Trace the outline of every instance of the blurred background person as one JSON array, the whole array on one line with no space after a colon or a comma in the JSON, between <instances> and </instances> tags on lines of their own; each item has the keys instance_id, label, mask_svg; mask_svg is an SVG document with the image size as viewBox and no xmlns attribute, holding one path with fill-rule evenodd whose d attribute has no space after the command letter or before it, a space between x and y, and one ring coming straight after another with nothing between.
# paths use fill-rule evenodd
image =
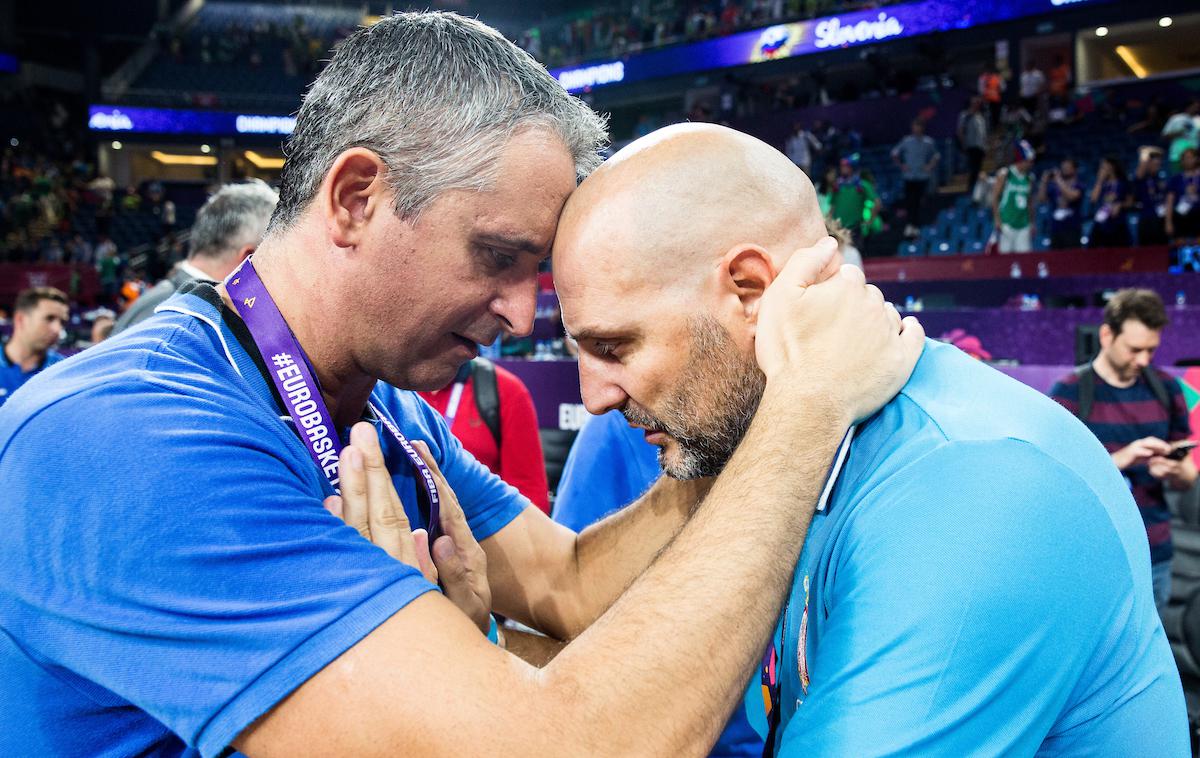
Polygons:
<instances>
[{"instance_id":1,"label":"blurred background person","mask_svg":"<svg viewBox=\"0 0 1200 758\"><path fill-rule=\"evenodd\" d=\"M1033 177L1031 173L1035 155L1031 146L1023 140L1014 146L1012 162L998 172L992 198L992 209L995 228L998 232L999 253L1026 253L1032 251L1032 239L1035 227L1036 207L1032 200Z\"/></svg>"},{"instance_id":2,"label":"blurred background person","mask_svg":"<svg viewBox=\"0 0 1200 758\"><path fill-rule=\"evenodd\" d=\"M1170 457L1175 446L1190 436L1189 412L1180 386L1174 377L1151 365L1168 320L1162 300L1153 290L1127 289L1114 294L1105 308L1100 334L1101 349L1095 359L1059 381L1050 391L1051 396L1085 423L1105 447L1128 482L1145 524L1149 541L1155 603L1162 609L1170 598L1172 549L1171 514L1166 501L1164 487L1180 490L1195 486L1198 471L1191 455Z\"/></svg>"},{"instance_id":3,"label":"blurred background person","mask_svg":"<svg viewBox=\"0 0 1200 758\"><path fill-rule=\"evenodd\" d=\"M445 418L448 427L468 452L495 474L519 491L543 512L549 514L549 491L536 411L531 394L522 381L509 371L481 357L463 365L453 381L441 390L417 393Z\"/></svg>"},{"instance_id":4,"label":"blurred background person","mask_svg":"<svg viewBox=\"0 0 1200 758\"><path fill-rule=\"evenodd\" d=\"M1168 242L1164 224L1166 215L1166 182L1162 175L1163 161L1163 152L1161 148L1149 146L1140 148L1137 171L1133 185L1134 195L1134 206L1138 215L1138 242L1142 245L1162 245Z\"/></svg>"},{"instance_id":5,"label":"blurred background person","mask_svg":"<svg viewBox=\"0 0 1200 758\"><path fill-rule=\"evenodd\" d=\"M61 340L69 315L69 301L62 291L49 287L35 287L23 291L17 296L14 306L12 335L0 352L0 405L4 404L12 394L35 375L64 358L52 348Z\"/></svg>"},{"instance_id":6,"label":"blurred background person","mask_svg":"<svg viewBox=\"0 0 1200 758\"><path fill-rule=\"evenodd\" d=\"M141 294L116 322L112 334L117 334L152 316L156 307L174 294L183 284L193 280L221 281L255 250L265 231L268 222L278 200L278 194L260 179L224 186L199 209L190 234L190 250L188 258L178 264L169 276Z\"/></svg>"},{"instance_id":7,"label":"blurred background person","mask_svg":"<svg viewBox=\"0 0 1200 758\"><path fill-rule=\"evenodd\" d=\"M1065 158L1060 162L1059 167L1043 174L1039 191L1039 203L1048 203L1050 210L1050 248L1055 249L1073 249L1081 246L1083 188L1078 176L1076 161L1071 158Z\"/></svg>"},{"instance_id":8,"label":"blurred background person","mask_svg":"<svg viewBox=\"0 0 1200 758\"><path fill-rule=\"evenodd\" d=\"M1168 237L1176 242L1180 242L1200 237L1200 163L1197 158L1197 148L1190 147L1182 151L1180 158L1180 171L1168 180L1165 213L1165 229Z\"/></svg>"},{"instance_id":9,"label":"blurred background person","mask_svg":"<svg viewBox=\"0 0 1200 758\"><path fill-rule=\"evenodd\" d=\"M1090 247L1127 247L1130 243L1129 230L1125 212L1132 204L1132 197L1124 166L1117 156L1107 156L1102 159L1098 168L1096 180L1090 194L1090 198L1094 212L1094 224L1091 231L1089 243Z\"/></svg>"}]
</instances>

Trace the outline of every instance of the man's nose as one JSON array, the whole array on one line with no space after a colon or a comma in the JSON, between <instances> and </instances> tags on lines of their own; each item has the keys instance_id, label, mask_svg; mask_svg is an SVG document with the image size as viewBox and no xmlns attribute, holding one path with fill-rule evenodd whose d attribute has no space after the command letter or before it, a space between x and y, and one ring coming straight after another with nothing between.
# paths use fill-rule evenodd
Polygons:
<instances>
[{"instance_id":1,"label":"man's nose","mask_svg":"<svg viewBox=\"0 0 1200 758\"><path fill-rule=\"evenodd\" d=\"M519 281L503 286L491 305L491 311L503 321L506 330L512 335L518 337L527 336L532 332L536 309L537 293L537 276L535 271L531 276L523 277Z\"/></svg>"},{"instance_id":2,"label":"man's nose","mask_svg":"<svg viewBox=\"0 0 1200 758\"><path fill-rule=\"evenodd\" d=\"M579 362L580 384L582 399L589 413L598 416L610 410L621 408L629 397L615 380L609 367L585 352L580 355Z\"/></svg>"}]
</instances>

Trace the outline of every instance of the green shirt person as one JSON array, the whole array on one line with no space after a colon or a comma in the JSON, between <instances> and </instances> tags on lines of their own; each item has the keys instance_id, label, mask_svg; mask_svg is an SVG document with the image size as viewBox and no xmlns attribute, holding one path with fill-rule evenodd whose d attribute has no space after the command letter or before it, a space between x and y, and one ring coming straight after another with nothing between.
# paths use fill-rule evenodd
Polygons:
<instances>
[{"instance_id":1,"label":"green shirt person","mask_svg":"<svg viewBox=\"0 0 1200 758\"><path fill-rule=\"evenodd\" d=\"M873 183L861 176L857 168L858 156L855 155L841 159L838 178L830 199L830 215L845 228L858 235L865 236L872 230L881 206L880 200Z\"/></svg>"},{"instance_id":2,"label":"green shirt person","mask_svg":"<svg viewBox=\"0 0 1200 758\"><path fill-rule=\"evenodd\" d=\"M1035 221L1036 205L1033 201L1034 180L1031 172L1035 154L1029 143L1023 139L1015 145L1013 161L998 172L992 202L993 217L1001 253L1022 253L1031 251Z\"/></svg>"}]
</instances>

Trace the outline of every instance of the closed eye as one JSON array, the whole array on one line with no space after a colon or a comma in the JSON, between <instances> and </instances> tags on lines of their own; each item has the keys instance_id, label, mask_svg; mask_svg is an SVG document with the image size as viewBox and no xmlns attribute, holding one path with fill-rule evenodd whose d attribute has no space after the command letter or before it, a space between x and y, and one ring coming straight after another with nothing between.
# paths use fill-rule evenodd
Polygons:
<instances>
[{"instance_id":1,"label":"closed eye","mask_svg":"<svg viewBox=\"0 0 1200 758\"><path fill-rule=\"evenodd\" d=\"M604 359L613 359L617 357L617 350L620 344L615 341L593 341L590 352L597 357Z\"/></svg>"},{"instance_id":2,"label":"closed eye","mask_svg":"<svg viewBox=\"0 0 1200 758\"><path fill-rule=\"evenodd\" d=\"M487 251L492 260L492 265L498 270L506 270L515 265L516 261L515 256L504 252L494 247L487 247Z\"/></svg>"}]
</instances>

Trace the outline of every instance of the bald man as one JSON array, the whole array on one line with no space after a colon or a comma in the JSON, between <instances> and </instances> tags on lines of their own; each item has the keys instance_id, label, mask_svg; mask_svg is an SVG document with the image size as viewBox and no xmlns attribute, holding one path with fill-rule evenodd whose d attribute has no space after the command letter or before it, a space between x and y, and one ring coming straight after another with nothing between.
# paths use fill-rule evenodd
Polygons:
<instances>
[{"instance_id":1,"label":"bald man","mask_svg":"<svg viewBox=\"0 0 1200 758\"><path fill-rule=\"evenodd\" d=\"M1151 594L1149 555L1129 490L1091 434L1054 403L951 347L930 342L901 395L851 429L840 448L795 570L792 589L752 692L769 752L790 755L1095 753L1105 755L1187 755L1188 737L1181 687ZM719 126L685 125L661 130L626 147L584 182L565 207L554 246L555 273L566 329L579 343L582 394L592 414L618 409L656 445L663 471L679 480L714 475L724 468L756 413L765 383L755 359L761 301L794 249L815 243L825 232L812 186L802 172L766 144ZM795 453L803 455L808 440L796 438Z\"/></svg>"}]
</instances>

